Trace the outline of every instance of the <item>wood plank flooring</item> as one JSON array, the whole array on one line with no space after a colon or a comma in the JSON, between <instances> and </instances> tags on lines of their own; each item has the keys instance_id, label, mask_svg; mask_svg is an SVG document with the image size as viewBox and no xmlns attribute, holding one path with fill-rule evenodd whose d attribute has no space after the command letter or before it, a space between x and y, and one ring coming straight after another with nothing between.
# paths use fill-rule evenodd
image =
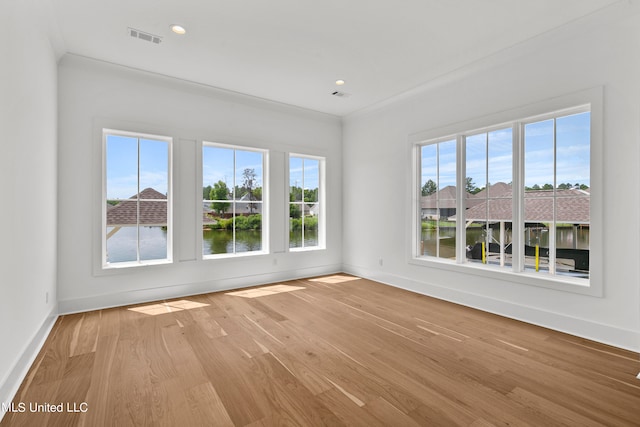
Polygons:
<instances>
[{"instance_id":1,"label":"wood plank flooring","mask_svg":"<svg viewBox=\"0 0 640 427\"><path fill-rule=\"evenodd\" d=\"M297 280L232 292L221 292L60 317L13 401L15 409L25 406L25 412L7 412L0 426L321 426L506 426L640 426L640 362L638 354L419 295L341 273L333 276ZM63 412L31 411L30 405L44 404L63 405Z\"/></svg>"}]
</instances>

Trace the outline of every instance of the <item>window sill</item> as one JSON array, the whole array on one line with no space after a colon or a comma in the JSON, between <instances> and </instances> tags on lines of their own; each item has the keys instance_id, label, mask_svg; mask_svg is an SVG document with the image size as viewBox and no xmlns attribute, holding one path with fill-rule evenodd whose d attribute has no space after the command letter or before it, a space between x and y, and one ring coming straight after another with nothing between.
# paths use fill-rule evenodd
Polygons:
<instances>
[{"instance_id":1,"label":"window sill","mask_svg":"<svg viewBox=\"0 0 640 427\"><path fill-rule=\"evenodd\" d=\"M524 285L533 286L562 291L598 297L602 297L602 291L592 283L594 278L586 279L574 278L563 276L553 276L547 275L543 278L540 273L522 272L512 272L508 266L503 268L488 266L482 264L470 263L459 264L449 260L445 260L421 258L413 258L409 260L410 264L424 267L441 269L458 273L484 277L495 280Z\"/></svg>"},{"instance_id":2,"label":"window sill","mask_svg":"<svg viewBox=\"0 0 640 427\"><path fill-rule=\"evenodd\" d=\"M164 259L160 260L153 260L142 262L124 262L103 264L101 270L103 272L114 271L133 268L140 268L156 266L173 264L173 261L169 259Z\"/></svg>"},{"instance_id":3,"label":"window sill","mask_svg":"<svg viewBox=\"0 0 640 427\"><path fill-rule=\"evenodd\" d=\"M299 248L301 247L293 248L289 248L289 252L295 253L296 252L306 252L321 251L326 250L326 247L319 246L316 246L312 247L305 247Z\"/></svg>"},{"instance_id":4,"label":"window sill","mask_svg":"<svg viewBox=\"0 0 640 427\"><path fill-rule=\"evenodd\" d=\"M248 257L261 256L267 255L270 253L266 251L252 251L248 252L230 253L225 253L209 255L203 255L201 260L205 261L223 259L227 260L236 259L240 259Z\"/></svg>"}]
</instances>

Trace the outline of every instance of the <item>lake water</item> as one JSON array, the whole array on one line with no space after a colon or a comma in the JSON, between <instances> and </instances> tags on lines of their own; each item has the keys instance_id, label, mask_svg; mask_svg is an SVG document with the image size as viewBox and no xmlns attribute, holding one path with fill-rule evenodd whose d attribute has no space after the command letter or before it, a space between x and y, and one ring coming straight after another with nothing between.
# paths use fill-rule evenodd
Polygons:
<instances>
[{"instance_id":1,"label":"lake water","mask_svg":"<svg viewBox=\"0 0 640 427\"><path fill-rule=\"evenodd\" d=\"M123 227L107 240L107 262L112 263L133 261L137 261L137 236L136 227ZM166 230L161 227L139 227L140 239L140 260L167 259L167 241ZM109 233L113 228L109 227L106 232Z\"/></svg>"},{"instance_id":2,"label":"lake water","mask_svg":"<svg viewBox=\"0 0 640 427\"><path fill-rule=\"evenodd\" d=\"M578 249L589 250L589 227L578 227L574 243L574 230L570 227L561 227L556 230L556 248L561 249ZM455 227L442 227L440 231L440 258L455 259L455 248L456 244ZM525 229L525 245L549 248L549 234L547 229ZM437 236L435 230L428 229L422 231L423 255L435 256ZM484 230L478 227L466 229L466 246L471 246L484 240ZM557 260L557 266L558 274L572 270L571 261L563 260ZM529 270L535 268L535 258L527 256L525 260L525 269ZM541 258L540 270L548 270L547 258ZM506 230L505 242L511 242L511 230ZM511 256L507 254L505 262L507 266L511 264ZM496 240L491 241L499 240L499 230L494 230L493 235ZM579 274L579 277L588 277L588 271L586 276L577 272L571 275ZM489 260L488 263L495 263L499 261ZM468 260L472 262L482 262L479 260Z\"/></svg>"},{"instance_id":3,"label":"lake water","mask_svg":"<svg viewBox=\"0 0 640 427\"><path fill-rule=\"evenodd\" d=\"M205 230L203 233L203 255L221 254L234 252L233 241L233 232L229 230ZM236 244L235 251L236 253L262 250L261 231L239 231L236 231ZM317 246L318 242L317 231L311 230L306 230L304 242L305 247L312 246ZM302 237L300 232L290 232L289 236L290 248L297 248L302 246Z\"/></svg>"},{"instance_id":4,"label":"lake water","mask_svg":"<svg viewBox=\"0 0 640 427\"><path fill-rule=\"evenodd\" d=\"M109 263L137 261L136 246L137 238L136 227L123 227L107 240L107 259ZM166 259L167 235L166 230L161 227L140 227L140 252L141 260ZM209 230L203 232L203 255L234 253L233 232L229 230ZM262 250L262 231L246 230L237 230L236 235L235 253L240 253ZM306 230L305 235L305 247L317 246L318 242L317 230ZM302 246L302 237L300 232L290 232L290 248L297 248ZM109 227L107 234L113 229Z\"/></svg>"}]
</instances>

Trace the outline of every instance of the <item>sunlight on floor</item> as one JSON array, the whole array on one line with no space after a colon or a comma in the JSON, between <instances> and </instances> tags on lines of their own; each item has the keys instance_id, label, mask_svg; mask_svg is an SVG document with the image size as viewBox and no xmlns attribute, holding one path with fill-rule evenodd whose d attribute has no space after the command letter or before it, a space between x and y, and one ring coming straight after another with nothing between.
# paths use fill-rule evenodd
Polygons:
<instances>
[{"instance_id":1,"label":"sunlight on floor","mask_svg":"<svg viewBox=\"0 0 640 427\"><path fill-rule=\"evenodd\" d=\"M313 282L318 282L330 284L334 284L352 281L361 280L361 278L352 276L338 275L332 275L334 276L329 276L312 279L307 279L308 281Z\"/></svg>"},{"instance_id":2,"label":"sunlight on floor","mask_svg":"<svg viewBox=\"0 0 640 427\"><path fill-rule=\"evenodd\" d=\"M274 295L279 293L288 292L304 289L307 289L304 287L284 285L273 285L269 286L239 291L226 293L226 295L237 296L245 298L255 298L263 296Z\"/></svg>"},{"instance_id":3,"label":"sunlight on floor","mask_svg":"<svg viewBox=\"0 0 640 427\"><path fill-rule=\"evenodd\" d=\"M186 310L208 306L210 304L199 303L186 300L180 300L178 301L173 301L158 303L137 307L130 308L127 310L149 315L157 315Z\"/></svg>"}]
</instances>

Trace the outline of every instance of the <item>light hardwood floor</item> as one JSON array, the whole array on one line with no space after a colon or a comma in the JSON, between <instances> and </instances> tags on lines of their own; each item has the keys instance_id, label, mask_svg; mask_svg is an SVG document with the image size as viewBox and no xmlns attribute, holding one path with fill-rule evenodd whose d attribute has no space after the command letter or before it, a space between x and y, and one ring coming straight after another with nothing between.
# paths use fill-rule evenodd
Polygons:
<instances>
[{"instance_id":1,"label":"light hardwood floor","mask_svg":"<svg viewBox=\"0 0 640 427\"><path fill-rule=\"evenodd\" d=\"M221 292L60 317L14 400L17 409L21 401L26 407L25 413L7 413L0 426L95 426L159 425L171 426L376 425L399 426L503 425L640 426L640 380L634 379L640 368L638 354L412 293L356 277L342 274L247 289L234 293ZM64 413L30 412L29 405L46 403L65 404ZM67 412L67 402L74 409L87 412Z\"/></svg>"}]
</instances>

